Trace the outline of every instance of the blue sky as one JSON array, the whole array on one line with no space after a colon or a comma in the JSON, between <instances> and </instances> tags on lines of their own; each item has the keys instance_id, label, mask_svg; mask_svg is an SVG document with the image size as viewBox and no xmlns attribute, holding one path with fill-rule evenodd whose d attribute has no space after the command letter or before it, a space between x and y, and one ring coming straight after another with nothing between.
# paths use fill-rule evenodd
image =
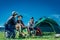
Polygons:
<instances>
[{"instance_id":1,"label":"blue sky","mask_svg":"<svg viewBox=\"0 0 60 40\"><path fill-rule=\"evenodd\" d=\"M44 16L54 18L52 19L56 20L59 25L60 25L60 0L0 0L0 26L4 26L3 25L6 21L11 15L12 13L10 12L14 11L19 12L17 13L23 15L24 18L23 19L24 24L26 25L28 22L30 18L30 17L34 17L35 21Z\"/></svg>"}]
</instances>

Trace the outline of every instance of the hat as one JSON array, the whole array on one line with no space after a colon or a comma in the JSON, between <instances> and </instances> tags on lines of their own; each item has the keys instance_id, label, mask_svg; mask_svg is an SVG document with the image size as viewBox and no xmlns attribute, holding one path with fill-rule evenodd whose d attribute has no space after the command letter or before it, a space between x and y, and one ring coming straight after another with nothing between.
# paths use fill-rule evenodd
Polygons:
<instances>
[{"instance_id":1,"label":"hat","mask_svg":"<svg viewBox=\"0 0 60 40\"><path fill-rule=\"evenodd\" d=\"M17 13L16 11L12 11L12 15L14 16L18 14Z\"/></svg>"}]
</instances>

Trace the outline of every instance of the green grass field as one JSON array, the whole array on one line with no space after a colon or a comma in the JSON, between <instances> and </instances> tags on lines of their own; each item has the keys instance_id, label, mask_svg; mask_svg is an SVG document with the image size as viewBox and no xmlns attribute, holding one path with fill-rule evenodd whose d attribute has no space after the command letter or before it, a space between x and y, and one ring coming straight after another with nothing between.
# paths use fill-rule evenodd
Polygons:
<instances>
[{"instance_id":1,"label":"green grass field","mask_svg":"<svg viewBox=\"0 0 60 40\"><path fill-rule=\"evenodd\" d=\"M18 39L19 38L13 39L9 39L5 38L4 33L5 32L0 32L0 40L60 40L60 38L55 38L53 33L53 35L45 35L38 37L40 36L30 37L26 38L22 38Z\"/></svg>"}]
</instances>

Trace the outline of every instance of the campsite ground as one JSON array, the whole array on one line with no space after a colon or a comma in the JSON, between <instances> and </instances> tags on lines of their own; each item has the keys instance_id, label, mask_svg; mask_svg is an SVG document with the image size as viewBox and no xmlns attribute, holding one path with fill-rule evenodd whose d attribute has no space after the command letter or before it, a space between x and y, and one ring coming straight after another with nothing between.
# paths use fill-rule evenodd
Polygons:
<instances>
[{"instance_id":1,"label":"campsite ground","mask_svg":"<svg viewBox=\"0 0 60 40\"><path fill-rule=\"evenodd\" d=\"M60 40L60 38L55 38L54 35L46 35L39 37L32 37L21 39L23 38L17 39L19 38L13 39L6 39L4 35L4 32L0 32L0 40Z\"/></svg>"}]
</instances>

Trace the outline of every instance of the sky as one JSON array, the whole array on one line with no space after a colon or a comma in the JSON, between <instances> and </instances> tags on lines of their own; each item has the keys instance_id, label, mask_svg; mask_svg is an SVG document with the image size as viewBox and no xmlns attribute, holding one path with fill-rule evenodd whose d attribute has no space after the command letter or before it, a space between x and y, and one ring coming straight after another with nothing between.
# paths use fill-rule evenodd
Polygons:
<instances>
[{"instance_id":1,"label":"sky","mask_svg":"<svg viewBox=\"0 0 60 40\"><path fill-rule=\"evenodd\" d=\"M26 26L31 17L35 17L34 18L36 22L39 18L46 16L47 17L49 17L53 19L60 25L60 0L0 0L0 26L3 26L4 24L7 20L12 14L12 11L16 11L19 15L23 15L23 21Z\"/></svg>"}]
</instances>

